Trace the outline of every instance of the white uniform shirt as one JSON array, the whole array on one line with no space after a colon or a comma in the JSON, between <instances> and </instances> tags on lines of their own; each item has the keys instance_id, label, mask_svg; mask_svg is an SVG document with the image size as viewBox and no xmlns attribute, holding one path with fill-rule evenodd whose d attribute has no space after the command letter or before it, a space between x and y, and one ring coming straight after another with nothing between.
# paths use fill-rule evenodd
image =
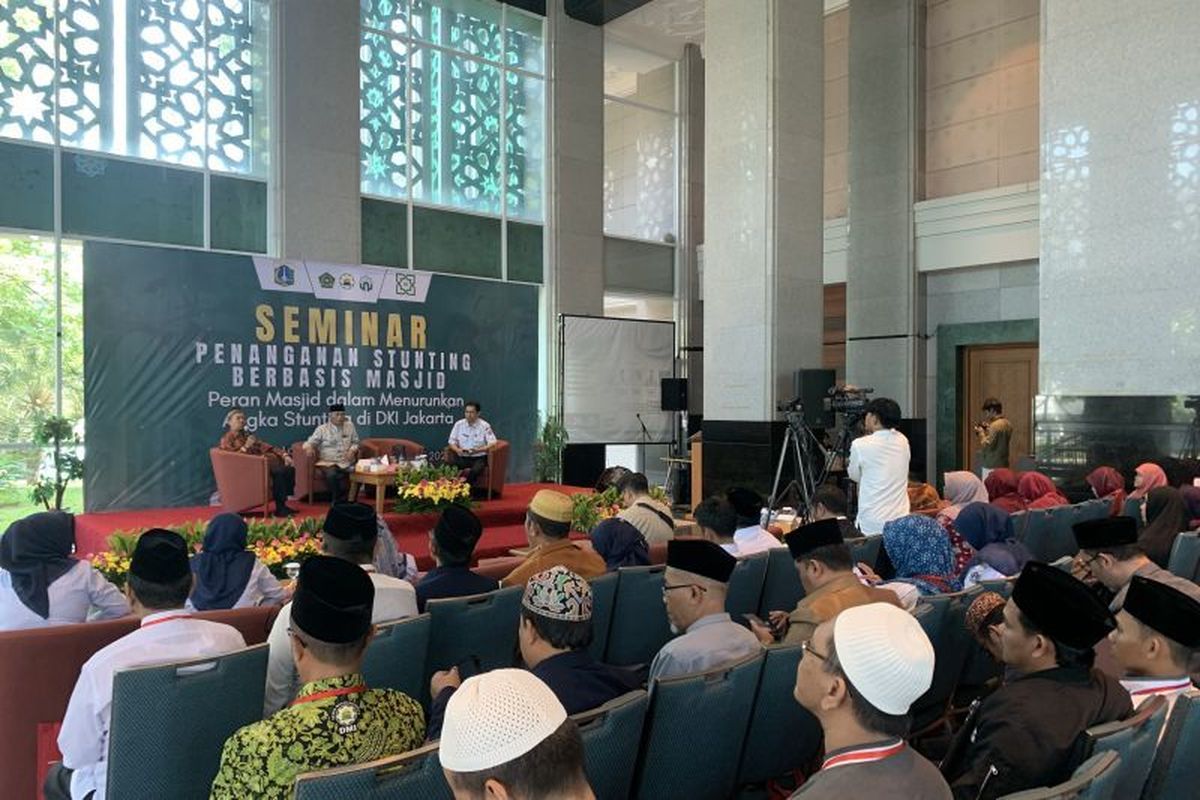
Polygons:
<instances>
[{"instance_id":1,"label":"white uniform shirt","mask_svg":"<svg viewBox=\"0 0 1200 800\"><path fill-rule=\"evenodd\" d=\"M893 429L882 429L867 436L860 437L852 442L847 470L850 478L859 484L857 526L865 535L877 535L882 533L884 523L908 515L910 510L907 488L910 454L909 442L903 434Z\"/></svg>"},{"instance_id":2,"label":"white uniform shirt","mask_svg":"<svg viewBox=\"0 0 1200 800\"><path fill-rule=\"evenodd\" d=\"M256 560L247 583L241 595L231 608L236 608L256 607L262 605L274 605L280 603L285 597L284 589L280 582L261 561ZM190 597L185 606L190 610L195 610Z\"/></svg>"},{"instance_id":3,"label":"white uniform shirt","mask_svg":"<svg viewBox=\"0 0 1200 800\"><path fill-rule=\"evenodd\" d=\"M71 797L78 799L95 790L94 800L104 800L107 774L107 751L113 689L113 674L121 669L179 662L236 651L246 646L243 636L236 628L225 624L192 618L185 609L177 609L150 614L141 620L141 627L97 651L83 666L69 702L58 738L63 765L72 770Z\"/></svg>"},{"instance_id":4,"label":"white uniform shirt","mask_svg":"<svg viewBox=\"0 0 1200 800\"><path fill-rule=\"evenodd\" d=\"M345 420L341 426L336 426L331 422L327 422L317 427L305 444L314 448L317 454L317 461L321 464L329 463L344 466L350 466L349 451L359 445L359 439L355 426L349 420Z\"/></svg>"},{"instance_id":5,"label":"white uniform shirt","mask_svg":"<svg viewBox=\"0 0 1200 800\"><path fill-rule=\"evenodd\" d=\"M474 425L468 424L465 418L457 421L454 425L448 438L448 443L452 444L469 453L482 450L488 445L495 443L497 439L489 423L481 418L477 418Z\"/></svg>"},{"instance_id":6,"label":"white uniform shirt","mask_svg":"<svg viewBox=\"0 0 1200 800\"><path fill-rule=\"evenodd\" d=\"M300 684L293 659L288 631L291 624L291 602L283 606L276 618L268 637L269 651L264 706L264 717L272 714L284 707L294 698ZM376 572L373 564L360 565L368 572L375 589L372 617L372 623L387 622L418 615L415 587L406 581Z\"/></svg>"},{"instance_id":7,"label":"white uniform shirt","mask_svg":"<svg viewBox=\"0 0 1200 800\"><path fill-rule=\"evenodd\" d=\"M732 549L724 545L725 549L736 557L744 557L776 548L783 548L787 545L757 524L736 530L733 538Z\"/></svg>"},{"instance_id":8,"label":"white uniform shirt","mask_svg":"<svg viewBox=\"0 0 1200 800\"><path fill-rule=\"evenodd\" d=\"M122 592L86 561L81 560L47 587L50 614L44 619L27 607L19 598L12 586L12 576L8 571L0 569L0 631L25 629L118 618L130 614L130 608Z\"/></svg>"}]
</instances>

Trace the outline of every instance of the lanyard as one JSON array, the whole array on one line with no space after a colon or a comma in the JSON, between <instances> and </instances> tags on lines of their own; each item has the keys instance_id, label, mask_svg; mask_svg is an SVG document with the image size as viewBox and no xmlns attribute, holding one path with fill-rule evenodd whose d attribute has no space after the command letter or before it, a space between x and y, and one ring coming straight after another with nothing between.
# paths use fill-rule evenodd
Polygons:
<instances>
[{"instance_id":1,"label":"lanyard","mask_svg":"<svg viewBox=\"0 0 1200 800\"><path fill-rule=\"evenodd\" d=\"M177 614L159 618L148 622L143 621L140 626L143 629L174 620L190 618L191 615L187 614Z\"/></svg>"},{"instance_id":2,"label":"lanyard","mask_svg":"<svg viewBox=\"0 0 1200 800\"><path fill-rule=\"evenodd\" d=\"M1158 686L1149 687L1130 692L1130 696L1154 695L1188 688L1192 685L1190 680L1186 679L1176 683Z\"/></svg>"},{"instance_id":3,"label":"lanyard","mask_svg":"<svg viewBox=\"0 0 1200 800\"><path fill-rule=\"evenodd\" d=\"M320 691L298 697L289 704L289 706L294 706L309 702L313 702L327 698L347 695L364 693L368 688L363 684L356 684L356 685L334 689Z\"/></svg>"},{"instance_id":4,"label":"lanyard","mask_svg":"<svg viewBox=\"0 0 1200 800\"><path fill-rule=\"evenodd\" d=\"M863 764L882 760L897 754L903 750L906 745L902 739L893 744L852 750L827 758L820 767L823 770L848 764Z\"/></svg>"}]
</instances>

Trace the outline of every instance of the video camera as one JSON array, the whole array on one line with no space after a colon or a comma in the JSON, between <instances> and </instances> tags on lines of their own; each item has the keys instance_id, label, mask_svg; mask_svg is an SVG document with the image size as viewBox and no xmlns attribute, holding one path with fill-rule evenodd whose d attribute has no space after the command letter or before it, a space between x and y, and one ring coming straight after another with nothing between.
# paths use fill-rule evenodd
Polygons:
<instances>
[{"instance_id":1,"label":"video camera","mask_svg":"<svg viewBox=\"0 0 1200 800\"><path fill-rule=\"evenodd\" d=\"M830 387L827 397L823 401L825 410L844 414L855 419L865 414L865 409L869 400L868 396L874 392L874 388L862 388L849 385Z\"/></svg>"}]
</instances>

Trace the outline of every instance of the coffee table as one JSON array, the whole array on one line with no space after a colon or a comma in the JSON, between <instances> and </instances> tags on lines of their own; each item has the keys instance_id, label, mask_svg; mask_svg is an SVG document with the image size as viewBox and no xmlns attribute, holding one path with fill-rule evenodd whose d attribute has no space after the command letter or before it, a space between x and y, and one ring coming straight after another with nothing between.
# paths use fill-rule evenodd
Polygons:
<instances>
[{"instance_id":1,"label":"coffee table","mask_svg":"<svg viewBox=\"0 0 1200 800\"><path fill-rule=\"evenodd\" d=\"M384 506L387 487L395 483L398 468L390 465L387 469L376 472L365 472L355 471L349 475L349 498L352 502L356 501L361 486L370 485L375 487L375 509L378 516L384 514Z\"/></svg>"}]
</instances>

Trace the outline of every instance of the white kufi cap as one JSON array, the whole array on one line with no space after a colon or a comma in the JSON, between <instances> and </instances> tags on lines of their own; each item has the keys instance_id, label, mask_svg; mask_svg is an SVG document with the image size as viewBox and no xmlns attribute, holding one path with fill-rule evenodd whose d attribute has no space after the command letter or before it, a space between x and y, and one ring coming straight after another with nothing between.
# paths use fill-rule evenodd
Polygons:
<instances>
[{"instance_id":1,"label":"white kufi cap","mask_svg":"<svg viewBox=\"0 0 1200 800\"><path fill-rule=\"evenodd\" d=\"M837 657L842 670L859 694L880 712L892 715L906 715L913 702L928 690L932 681L935 659L933 646L918 622L910 613L888 603L874 603L845 609L835 618L833 636Z\"/></svg>"},{"instance_id":2,"label":"white kufi cap","mask_svg":"<svg viewBox=\"0 0 1200 800\"><path fill-rule=\"evenodd\" d=\"M521 669L497 669L467 679L451 697L446 708L439 751L440 765L449 771L463 773L490 769L514 760L528 753L557 730L567 718L566 710L551 689L531 672Z\"/></svg>"}]
</instances>

